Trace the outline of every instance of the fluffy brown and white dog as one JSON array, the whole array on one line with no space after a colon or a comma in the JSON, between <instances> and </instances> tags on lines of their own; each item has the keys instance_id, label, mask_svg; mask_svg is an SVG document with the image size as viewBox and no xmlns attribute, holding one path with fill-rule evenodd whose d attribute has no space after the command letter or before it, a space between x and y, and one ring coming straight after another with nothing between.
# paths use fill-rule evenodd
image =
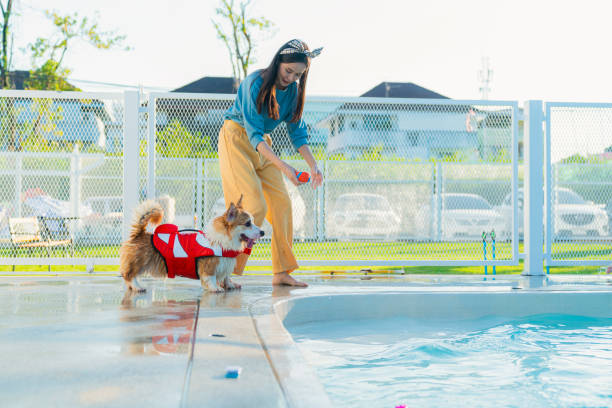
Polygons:
<instances>
[{"instance_id":1,"label":"fluffy brown and white dog","mask_svg":"<svg viewBox=\"0 0 612 408\"><path fill-rule=\"evenodd\" d=\"M193 278L199 278L204 289L213 292L217 292L240 288L240 286L230 280L230 275L234 270L236 262L236 253L251 247L257 239L264 235L263 231L254 224L252 216L241 207L242 196L237 204L231 203L224 214L211 220L207 227L203 236L197 237L199 242L205 240L214 251L215 255L211 256L198 257L194 260L196 274ZM147 231L147 225L159 225L165 216L160 202L149 200L140 204L134 212L134 219L129 238L120 247L120 271L126 283L128 290L140 292L146 291L138 283L136 278L145 274L155 277L175 277L168 274L168 267L165 259L154 244L153 234ZM161 227L169 227L177 229L175 225L165 224ZM233 253L233 256L214 256L221 255L221 248L223 254ZM185 232L194 235L194 230Z\"/></svg>"}]
</instances>

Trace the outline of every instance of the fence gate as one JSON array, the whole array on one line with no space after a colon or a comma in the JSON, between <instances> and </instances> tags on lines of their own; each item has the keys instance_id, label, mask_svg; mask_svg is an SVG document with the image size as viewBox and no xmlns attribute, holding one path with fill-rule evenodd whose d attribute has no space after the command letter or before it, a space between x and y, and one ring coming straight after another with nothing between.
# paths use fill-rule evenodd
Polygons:
<instances>
[{"instance_id":1,"label":"fence gate","mask_svg":"<svg viewBox=\"0 0 612 408\"><path fill-rule=\"evenodd\" d=\"M545 158L545 243L546 265L551 266L576 265L609 265L612 261L612 104L594 103L546 103L545 108L546 131Z\"/></svg>"}]
</instances>

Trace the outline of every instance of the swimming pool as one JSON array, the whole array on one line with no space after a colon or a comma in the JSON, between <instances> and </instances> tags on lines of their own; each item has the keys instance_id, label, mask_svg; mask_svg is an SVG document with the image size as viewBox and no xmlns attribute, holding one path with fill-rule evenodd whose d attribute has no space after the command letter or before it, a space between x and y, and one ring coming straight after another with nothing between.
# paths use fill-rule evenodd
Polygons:
<instances>
[{"instance_id":1,"label":"swimming pool","mask_svg":"<svg viewBox=\"0 0 612 408\"><path fill-rule=\"evenodd\" d=\"M434 406L531 406L612 406L612 303L612 292L549 291L490 293L457 292L381 293L304 297L277 303L276 310L304 358L314 369L333 404L357 407Z\"/></svg>"}]
</instances>

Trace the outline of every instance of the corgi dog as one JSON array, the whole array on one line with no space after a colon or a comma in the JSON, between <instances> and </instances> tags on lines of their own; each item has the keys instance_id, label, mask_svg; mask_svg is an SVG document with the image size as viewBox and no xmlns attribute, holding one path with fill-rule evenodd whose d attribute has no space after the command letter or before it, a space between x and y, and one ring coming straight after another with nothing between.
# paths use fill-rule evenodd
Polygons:
<instances>
[{"instance_id":1,"label":"corgi dog","mask_svg":"<svg viewBox=\"0 0 612 408\"><path fill-rule=\"evenodd\" d=\"M236 266L236 256L242 253L250 254L251 248L257 239L263 236L264 232L254 224L253 217L241 207L242 196L237 204L231 203L223 214L211 220L204 232L197 230L179 230L177 226L172 224L161 224L164 217L162 205L157 201L149 200L142 203L135 209L133 222L129 237L120 247L120 271L129 291L140 292L146 291L138 284L137 277L145 274L155 277L173 278L177 275L200 280L203 288L211 292L220 292L240 288L240 285L231 281L230 276ZM157 226L153 234L146 229L148 225Z\"/></svg>"}]
</instances>

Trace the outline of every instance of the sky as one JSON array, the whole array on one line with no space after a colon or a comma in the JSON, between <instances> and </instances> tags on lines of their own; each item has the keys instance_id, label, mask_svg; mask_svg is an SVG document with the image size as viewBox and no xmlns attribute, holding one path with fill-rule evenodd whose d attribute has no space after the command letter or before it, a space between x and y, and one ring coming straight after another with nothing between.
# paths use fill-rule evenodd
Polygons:
<instances>
[{"instance_id":1,"label":"sky","mask_svg":"<svg viewBox=\"0 0 612 408\"><path fill-rule=\"evenodd\" d=\"M253 16L264 16L275 24L274 32L259 40L252 69L264 68L279 47L289 39L299 38L307 42L311 49L322 46L325 50L312 63L307 92L312 95L358 96L382 82L412 82L454 99L477 99L481 97L479 75L483 58L488 58L492 72L489 99L525 101L531 99L550 101L607 102L612 101L612 54L610 50L612 2L593 0L570 1L560 0L419 0L302 0L252 0L250 9ZM77 12L80 16L93 16L97 10L100 27L126 35L131 50L100 51L83 43L75 43L69 50L65 65L72 70L71 78L82 90L120 90L124 88L98 85L82 81L141 86L146 89L171 90L205 76L231 76L231 67L225 46L216 36L211 20L219 0L42 0L16 0L19 14L14 24L15 50L14 69L29 69L30 61L19 50L37 38L51 35L52 27L41 11L49 9L64 14Z\"/></svg>"}]
</instances>

